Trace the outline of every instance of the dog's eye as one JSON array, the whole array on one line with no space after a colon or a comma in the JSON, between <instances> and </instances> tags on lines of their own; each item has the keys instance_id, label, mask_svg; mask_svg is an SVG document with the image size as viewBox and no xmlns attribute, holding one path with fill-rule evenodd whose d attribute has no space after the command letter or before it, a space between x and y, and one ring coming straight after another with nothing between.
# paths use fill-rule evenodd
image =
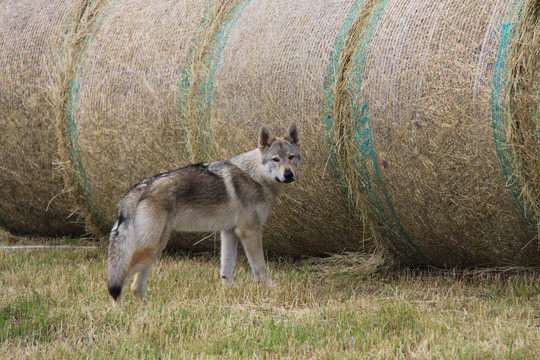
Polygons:
<instances>
[{"instance_id":1,"label":"dog's eye","mask_svg":"<svg viewBox=\"0 0 540 360\"><path fill-rule=\"evenodd\" d=\"M271 159L275 162L279 162L279 158L276 157Z\"/></svg>"},{"instance_id":2,"label":"dog's eye","mask_svg":"<svg viewBox=\"0 0 540 360\"><path fill-rule=\"evenodd\" d=\"M293 155L291 155L288 157L290 161L291 160L292 160L296 157Z\"/></svg>"}]
</instances>

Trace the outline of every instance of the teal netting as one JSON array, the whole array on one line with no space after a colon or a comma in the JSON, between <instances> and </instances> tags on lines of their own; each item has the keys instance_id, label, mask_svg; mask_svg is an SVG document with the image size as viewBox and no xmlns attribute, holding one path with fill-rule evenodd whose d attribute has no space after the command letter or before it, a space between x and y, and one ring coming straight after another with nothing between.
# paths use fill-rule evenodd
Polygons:
<instances>
[{"instance_id":1,"label":"teal netting","mask_svg":"<svg viewBox=\"0 0 540 360\"><path fill-rule=\"evenodd\" d=\"M506 100L508 88L508 76L509 72L508 63L510 55L510 48L516 35L516 28L520 18L524 0L514 0L508 16L508 22L501 25L499 29L501 34L493 75L493 82L491 94L491 107L493 136L497 155L506 184L516 205L530 226L534 228L538 228L531 205L524 201L522 192L523 184L520 182L516 172L515 165L517 162L512 148L513 146L509 141L506 134L509 127L510 116ZM538 115L536 107L532 106L531 116L532 124L538 124ZM539 131L538 126L534 125L532 137L538 142ZM534 86L538 86L537 80Z\"/></svg>"},{"instance_id":2,"label":"teal netting","mask_svg":"<svg viewBox=\"0 0 540 360\"><path fill-rule=\"evenodd\" d=\"M66 117L66 123L68 146L74 180L85 204L93 220L103 229L108 229L111 225L101 207L95 199L92 192L91 186L86 176L83 162L81 156L78 139L77 122L77 110L78 96L81 84L85 61L85 52L97 32L113 8L116 4L118 0L113 0L107 10L100 16L92 30L85 38L77 56L76 63L76 76L70 83ZM65 39L61 39L61 47L63 46Z\"/></svg>"},{"instance_id":3,"label":"teal netting","mask_svg":"<svg viewBox=\"0 0 540 360\"><path fill-rule=\"evenodd\" d=\"M349 95L346 104L351 121L355 127L354 133L348 134L345 140L353 144L352 148L357 149L357 154L350 154L355 163L354 171L363 192L362 196L368 203L378 221L383 225L382 229L385 236L391 240L399 252L418 264L429 264L428 260L414 244L401 224L398 216L383 186L378 171L372 141L368 107L367 103L361 101L358 97L360 90L365 60L373 33L388 1L384 0L376 3L360 35L360 40L355 50L355 55L350 67L347 87ZM334 49L330 57L325 77L323 95L323 107L321 117L323 124L323 133L327 134L326 142L329 161L339 185L343 186L343 174L340 174L337 157L335 150L333 125L336 121L332 116L332 108L335 101L333 91L333 87L336 81L336 76L341 70L337 69L337 62L345 39L359 10L359 2L356 2L347 16L334 44ZM378 187L384 198L381 202L376 192L374 186ZM388 216L382 206L383 201L391 212ZM370 172L374 173L377 184L373 184ZM395 226L390 219L394 219Z\"/></svg>"},{"instance_id":4,"label":"teal netting","mask_svg":"<svg viewBox=\"0 0 540 360\"><path fill-rule=\"evenodd\" d=\"M330 56L324 79L323 88L323 97L321 113L322 133L327 137L323 139L325 146L325 150L334 179L337 185L347 194L348 190L347 186L340 171L334 144L335 134L333 126L333 120L332 112L334 101L334 86L337 80L335 76L340 75L338 67L338 60L342 50L343 44L349 32L359 8L359 1L356 1L352 6L343 23L336 37Z\"/></svg>"},{"instance_id":5,"label":"teal netting","mask_svg":"<svg viewBox=\"0 0 540 360\"><path fill-rule=\"evenodd\" d=\"M187 65L184 69L179 69L179 87L178 108L178 126L181 138L186 139L191 135L190 140L203 145L196 149L202 149L206 154L194 154L192 149L184 143L184 155L186 159L208 160L212 158L211 128L210 124L212 96L214 84L214 77L230 34L236 23L251 0L239 0L230 11L226 20L219 25L219 30L211 41L211 46L204 55L203 66L198 74L199 78L196 84L191 78L190 69L196 60L195 55L198 47L211 20L208 14L216 0L212 0L207 6L198 27L188 54ZM194 111L187 113L190 102L189 96L190 90L194 85L197 92L195 97L197 105L195 112L197 119L190 119Z\"/></svg>"}]
</instances>

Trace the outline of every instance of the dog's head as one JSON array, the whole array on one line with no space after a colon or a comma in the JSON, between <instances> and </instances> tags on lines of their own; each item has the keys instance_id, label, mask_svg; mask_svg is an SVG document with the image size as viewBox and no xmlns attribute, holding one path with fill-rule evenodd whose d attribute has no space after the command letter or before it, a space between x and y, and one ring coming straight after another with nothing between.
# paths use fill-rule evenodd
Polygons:
<instances>
[{"instance_id":1,"label":"dog's head","mask_svg":"<svg viewBox=\"0 0 540 360\"><path fill-rule=\"evenodd\" d=\"M266 125L261 126L259 141L259 148L262 154L262 166L266 173L266 176L274 181L281 183L290 183L296 179L296 174L299 162L302 156L298 144L299 139L298 132L296 125L292 123L289 127L286 133L283 137L275 137Z\"/></svg>"}]
</instances>

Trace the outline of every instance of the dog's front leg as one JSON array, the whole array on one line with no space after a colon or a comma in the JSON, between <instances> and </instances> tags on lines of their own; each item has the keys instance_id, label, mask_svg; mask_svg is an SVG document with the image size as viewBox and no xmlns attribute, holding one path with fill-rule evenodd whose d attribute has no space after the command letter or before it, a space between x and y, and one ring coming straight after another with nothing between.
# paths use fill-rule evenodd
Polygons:
<instances>
[{"instance_id":1,"label":"dog's front leg","mask_svg":"<svg viewBox=\"0 0 540 360\"><path fill-rule=\"evenodd\" d=\"M273 285L273 283L267 275L267 269L262 244L262 225L254 228L244 228L240 227L236 228L235 233L239 236L251 267L256 282L264 281L269 285Z\"/></svg>"},{"instance_id":2,"label":"dog's front leg","mask_svg":"<svg viewBox=\"0 0 540 360\"><path fill-rule=\"evenodd\" d=\"M221 233L221 271L222 283L225 285L232 285L234 279L233 275L235 267L237 255L238 243L238 238L234 231L230 230L222 230Z\"/></svg>"}]
</instances>

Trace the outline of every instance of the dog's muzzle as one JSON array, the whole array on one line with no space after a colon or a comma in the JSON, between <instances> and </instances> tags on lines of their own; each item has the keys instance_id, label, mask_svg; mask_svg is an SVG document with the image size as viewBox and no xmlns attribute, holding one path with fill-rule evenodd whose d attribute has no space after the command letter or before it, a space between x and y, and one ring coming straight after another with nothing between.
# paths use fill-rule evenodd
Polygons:
<instances>
[{"instance_id":1,"label":"dog's muzzle","mask_svg":"<svg viewBox=\"0 0 540 360\"><path fill-rule=\"evenodd\" d=\"M286 170L283 175L284 179L282 180L281 180L277 177L275 177L275 178L277 182L290 183L294 181L294 174L292 171L288 170Z\"/></svg>"}]
</instances>

